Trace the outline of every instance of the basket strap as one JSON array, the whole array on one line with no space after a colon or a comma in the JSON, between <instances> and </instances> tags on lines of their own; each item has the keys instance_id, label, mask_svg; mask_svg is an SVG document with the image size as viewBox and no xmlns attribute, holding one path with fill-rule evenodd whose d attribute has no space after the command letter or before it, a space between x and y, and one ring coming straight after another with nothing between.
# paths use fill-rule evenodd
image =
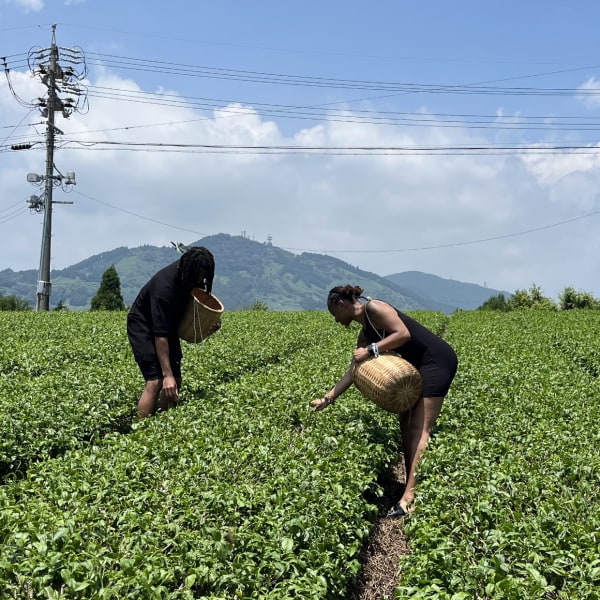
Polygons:
<instances>
[{"instance_id":1,"label":"basket strap","mask_svg":"<svg viewBox=\"0 0 600 600\"><path fill-rule=\"evenodd\" d=\"M201 319L197 319L198 311L197 313L198 308L196 305L196 301L195 297L192 298L193 306L193 324L194 338L194 342L197 342L197 332L199 328L200 332L200 338L202 342L204 337L203 335ZM198 324L198 328L196 326L196 321Z\"/></svg>"}]
</instances>

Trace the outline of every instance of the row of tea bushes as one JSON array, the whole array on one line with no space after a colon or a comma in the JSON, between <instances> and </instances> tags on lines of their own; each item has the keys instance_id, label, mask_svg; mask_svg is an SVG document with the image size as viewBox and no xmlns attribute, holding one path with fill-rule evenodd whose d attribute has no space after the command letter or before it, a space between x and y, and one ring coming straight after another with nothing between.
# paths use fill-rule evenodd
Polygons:
<instances>
[{"instance_id":1,"label":"row of tea bushes","mask_svg":"<svg viewBox=\"0 0 600 600\"><path fill-rule=\"evenodd\" d=\"M408 520L406 530L413 551L401 560L402 578L394 598L470 599L475 598L513 599L530 598L600 598L600 428L600 386L596 370L589 365L598 365L600 315L596 312L567 312L525 311L505 314L477 312L453 314L447 336L460 355L460 370L419 474L418 509Z\"/></svg>"},{"instance_id":2,"label":"row of tea bushes","mask_svg":"<svg viewBox=\"0 0 600 600\"><path fill-rule=\"evenodd\" d=\"M31 461L55 456L112 430L129 431L135 407L143 382L132 355L126 335L125 313L99 312L77 313L26 313L0 312L0 325L5 334L0 340L0 476L24 471ZM191 394L197 396L215 385L277 361L301 348L316 343L310 313L272 313L268 319L260 318L260 313L225 313L223 330L202 344L194 345L184 343L184 382L182 401ZM322 323L318 327L325 331L332 324L322 314Z\"/></svg>"},{"instance_id":3,"label":"row of tea bushes","mask_svg":"<svg viewBox=\"0 0 600 600\"><path fill-rule=\"evenodd\" d=\"M188 354L189 381L185 401L177 409L133 425L128 435L113 432L31 466L23 479L5 483L0 490L0 586L6 598L179 598L345 598L359 569L358 554L369 533L376 510L373 500L381 491L376 479L397 455L395 418L377 409L353 391L324 414L308 410L308 401L324 392L347 366L357 332L336 326L326 314L231 314L231 343L209 343ZM68 343L77 346L83 342L74 335ZM251 335L262 326L262 336Z\"/></svg>"}]
</instances>

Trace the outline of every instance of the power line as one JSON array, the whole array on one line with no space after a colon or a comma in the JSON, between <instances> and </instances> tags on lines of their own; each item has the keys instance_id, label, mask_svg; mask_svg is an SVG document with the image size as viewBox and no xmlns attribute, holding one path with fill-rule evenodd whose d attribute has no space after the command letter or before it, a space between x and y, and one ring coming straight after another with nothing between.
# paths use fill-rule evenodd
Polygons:
<instances>
[{"instance_id":1,"label":"power line","mask_svg":"<svg viewBox=\"0 0 600 600\"><path fill-rule=\"evenodd\" d=\"M390 92L400 94L406 93L433 94L455 94L537 96L600 96L600 90L592 88L574 88L506 87L485 85L486 82L471 84L431 84L407 82L396 82L372 80L359 80L312 76L221 68L199 65L194 65L89 52L88 56L106 67L144 72L151 72L167 74L173 76L184 76L204 78L223 79L243 82L308 87L323 87L331 89ZM500 81L505 81L540 76L540 73L524 76L505 78ZM548 74L553 74L584 69L583 68L554 71ZM24 65L26 61L19 61L19 65Z\"/></svg>"},{"instance_id":2,"label":"power line","mask_svg":"<svg viewBox=\"0 0 600 600\"><path fill-rule=\"evenodd\" d=\"M432 93L512 95L552 95L561 96L565 95L596 96L600 95L600 90L590 89L523 87L502 87L479 84L431 84L369 80L357 80L328 77L307 76L204 66L152 60L89 52L88 56L105 66L143 72L153 72L184 76L232 80L245 82L310 87L325 87L335 89L349 89L405 93ZM565 72L579 69L570 69L551 73ZM532 77L537 75L519 76L519 78ZM505 78L504 81L508 81L516 78Z\"/></svg>"},{"instance_id":3,"label":"power line","mask_svg":"<svg viewBox=\"0 0 600 600\"><path fill-rule=\"evenodd\" d=\"M404 113L354 110L349 115L347 110L332 108L332 105L344 102L339 102L307 106L293 106L251 102L251 108L223 106L223 102L248 104L248 101L227 100L152 93L95 86L90 86L89 95L98 98L173 107L211 111L218 110L220 115L241 116L251 113L269 117L310 120L327 119L333 122L362 123L374 125L424 127L507 130L515 131L538 130L578 132L583 131L598 131L600 123L591 118L548 116L517 117L490 115L457 115ZM385 82L370 82L369 85L396 86L410 86L401 92L416 93L448 91L458 93L530 94L534 95L565 94L584 96L600 96L600 89L540 88L499 88L477 85L402 84ZM200 71L250 74L254 75L261 72L205 67L122 57L118 57L123 64L157 65L166 72L173 74L172 66L178 66L194 73ZM297 84L316 81L323 85L329 82L359 87L366 82L359 80L345 80L333 78L319 78L289 75L265 74L273 78L280 77L282 83L293 82ZM113 55L96 55L109 57Z\"/></svg>"},{"instance_id":4,"label":"power line","mask_svg":"<svg viewBox=\"0 0 600 600\"><path fill-rule=\"evenodd\" d=\"M526 130L545 130L547 120L561 122L549 124L552 130L571 131L595 131L600 128L600 122L587 118L564 116L499 117L495 115L457 115L442 113L427 115L389 111L383 112L354 110L349 118L346 110L331 108L325 113L322 107L341 102L312 106L294 106L263 103L254 103L259 108L223 107L222 100L150 93L94 86L90 86L90 95L99 98L201 110L214 110L233 116L242 116L249 113L287 118L308 119L328 118L333 121L356 123L432 127L449 127ZM335 156L386 155L454 155L559 154L598 154L597 141L575 144L480 145L398 146L317 146L194 144L148 142L102 141L70 139L64 136L60 147L90 151L187 152L242 154L323 154ZM480 84L458 85L423 84L322 78L196 66L90 53L110 67L194 77L225 79L243 82L354 90L382 91L397 94L405 93L537 96L600 96L600 90L590 89L520 87L502 87ZM482 239L435 246L386 250L307 250L303 251L338 253L361 252L403 252L444 248L481 243L535 232L596 215L599 211L568 220L523 231ZM82 194L93 200L135 217L173 228L205 236L196 231L152 219ZM126 130L160 124L109 129L103 131ZM26 61L11 64L11 69L16 64L26 66ZM6 219L14 218L19 215L11 213ZM497 123L512 120L516 122Z\"/></svg>"},{"instance_id":5,"label":"power line","mask_svg":"<svg viewBox=\"0 0 600 600\"><path fill-rule=\"evenodd\" d=\"M0 214L3 213L7 212L13 209L18 206L22 206L22 202L20 201L3 209L0 209Z\"/></svg>"},{"instance_id":6,"label":"power line","mask_svg":"<svg viewBox=\"0 0 600 600\"><path fill-rule=\"evenodd\" d=\"M535 227L520 231L472 240L445 244L395 249L326 249L296 248L281 246L282 249L297 252L305 252L331 254L361 254L366 253L383 254L433 250L478 244L520 236L557 227L598 215L600 210L592 212L549 224ZM79 191L74 193L128 215L174 229L206 237L210 234L183 227L148 217L101 200Z\"/></svg>"},{"instance_id":7,"label":"power line","mask_svg":"<svg viewBox=\"0 0 600 600\"><path fill-rule=\"evenodd\" d=\"M204 236L210 235L190 229L171 224L136 213L110 203L91 196L79 191L74 192L81 196L103 205L107 206L119 212L130 215L143 220L175 229Z\"/></svg>"},{"instance_id":8,"label":"power line","mask_svg":"<svg viewBox=\"0 0 600 600\"><path fill-rule=\"evenodd\" d=\"M378 155L451 155L455 156L472 155L555 154L600 154L600 145L591 145L596 142L577 144L531 144L516 145L498 144L476 145L469 144L461 145L416 145L370 146L363 145L335 146L267 145L221 144L171 143L161 142L125 142L106 140L79 140L66 138L61 144L62 148L78 149L88 151L117 150L152 152L167 152L249 154L295 154L345 156Z\"/></svg>"},{"instance_id":9,"label":"power line","mask_svg":"<svg viewBox=\"0 0 600 600\"><path fill-rule=\"evenodd\" d=\"M89 86L89 96L98 98L163 106L211 111L218 110L220 115L224 113L234 116L253 114L269 117L310 120L325 119L331 122L360 123L376 125L412 127L430 127L472 129L517 130L539 130L594 131L600 129L600 120L591 117L563 116L522 116L476 115L471 114L453 115L438 113L425 114L393 111L354 110L330 108L325 110L320 106L305 106L279 105L266 103L204 98L167 94L160 94L131 90L121 90L96 86ZM242 106L230 106L237 103Z\"/></svg>"},{"instance_id":10,"label":"power line","mask_svg":"<svg viewBox=\"0 0 600 600\"><path fill-rule=\"evenodd\" d=\"M449 248L477 244L524 235L560 226L600 214L600 210L550 224L529 229L517 232L462 242L455 242L446 244L396 249L374 250L375 249L363 250L320 250L317 252L332 253L397 253L428 250ZM290 250L297 251L316 252L318 251L294 248Z\"/></svg>"},{"instance_id":11,"label":"power line","mask_svg":"<svg viewBox=\"0 0 600 600\"><path fill-rule=\"evenodd\" d=\"M32 113L34 109L32 108L29 112L25 114L21 120L12 130L0 143L0 148L12 137L18 127L20 127L25 119Z\"/></svg>"},{"instance_id":12,"label":"power line","mask_svg":"<svg viewBox=\"0 0 600 600\"><path fill-rule=\"evenodd\" d=\"M27 208L23 206L14 209L11 213L0 215L0 225L7 223L11 221L28 212ZM0 211L1 213L5 211ZM18 204L22 204L21 202Z\"/></svg>"}]
</instances>

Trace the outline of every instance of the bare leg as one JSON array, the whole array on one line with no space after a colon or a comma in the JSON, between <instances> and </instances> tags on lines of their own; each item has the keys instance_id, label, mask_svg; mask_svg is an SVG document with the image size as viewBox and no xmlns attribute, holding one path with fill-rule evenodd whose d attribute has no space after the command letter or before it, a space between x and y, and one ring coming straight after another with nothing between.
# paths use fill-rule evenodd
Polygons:
<instances>
[{"instance_id":1,"label":"bare leg","mask_svg":"<svg viewBox=\"0 0 600 600\"><path fill-rule=\"evenodd\" d=\"M400 424L402 436L406 474L406 486L403 494L399 502L405 512L409 512L409 506L414 500L414 493L416 474L417 469L429 440L433 427L441 411L444 397L431 397L429 398L420 398L411 411L400 415Z\"/></svg>"},{"instance_id":2,"label":"bare leg","mask_svg":"<svg viewBox=\"0 0 600 600\"><path fill-rule=\"evenodd\" d=\"M158 379L156 380L146 381L145 387L141 395L137 405L138 417L142 419L154 414L156 411L158 398L162 388L162 380Z\"/></svg>"}]
</instances>

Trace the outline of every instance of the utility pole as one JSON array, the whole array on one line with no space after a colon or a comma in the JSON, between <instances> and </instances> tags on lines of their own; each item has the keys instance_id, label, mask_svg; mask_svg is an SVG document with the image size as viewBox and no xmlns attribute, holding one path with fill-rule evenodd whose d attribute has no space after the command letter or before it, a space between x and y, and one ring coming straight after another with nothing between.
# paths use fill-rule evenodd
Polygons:
<instances>
[{"instance_id":1,"label":"utility pole","mask_svg":"<svg viewBox=\"0 0 600 600\"><path fill-rule=\"evenodd\" d=\"M58 64L58 50L55 39L55 26L54 24L47 79L48 96L47 103L48 118L46 128L46 154L44 218L37 290L37 298L36 311L49 311L49 300L51 293L50 270L52 223L52 201L54 166L55 122L55 110L59 105L59 100L55 89Z\"/></svg>"},{"instance_id":2,"label":"utility pole","mask_svg":"<svg viewBox=\"0 0 600 600\"><path fill-rule=\"evenodd\" d=\"M38 98L35 103L26 103L16 95L10 81L8 65L4 57L4 67L11 91L21 104L28 107L37 106L40 110L43 117L47 118L45 139L46 151L45 174L28 173L26 181L39 185L44 184L43 194L30 196L28 201L31 211L37 213L44 212L42 237L36 299L36 311L48 311L51 292L50 271L52 228L52 204L72 204L72 202L53 200L53 188L58 185L65 191L70 191L75 182L75 172L69 171L65 177L54 165L55 134L64 134L55 124L55 115L58 111L66 119L75 111L81 112L81 107L87 104L87 96L82 89L80 83L86 75L85 59L81 49L59 48L56 43L56 25L52 25L52 40L50 48L30 51L28 57L29 68L33 75L37 75L48 91L47 98ZM12 147L15 151L31 149L32 144L20 144ZM75 97L60 98L61 93L71 94ZM60 63L60 59L69 66L63 67Z\"/></svg>"}]
</instances>

